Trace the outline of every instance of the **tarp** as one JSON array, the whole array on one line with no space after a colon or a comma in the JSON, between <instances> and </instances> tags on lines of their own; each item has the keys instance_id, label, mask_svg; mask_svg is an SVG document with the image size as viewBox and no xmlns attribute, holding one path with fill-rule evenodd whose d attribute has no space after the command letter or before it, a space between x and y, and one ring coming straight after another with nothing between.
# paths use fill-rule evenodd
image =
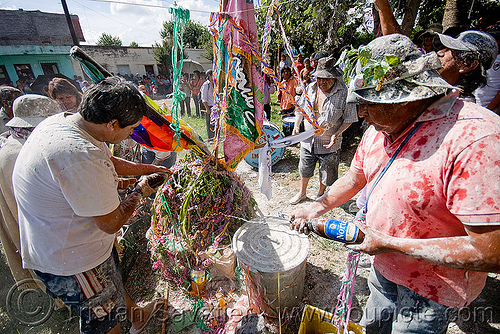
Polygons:
<instances>
[{"instance_id":1,"label":"tarp","mask_svg":"<svg viewBox=\"0 0 500 334\"><path fill-rule=\"evenodd\" d=\"M196 70L200 71L202 73L206 72L205 71L203 67L199 62L189 59L183 59L183 63L182 72L186 73L191 74Z\"/></svg>"}]
</instances>

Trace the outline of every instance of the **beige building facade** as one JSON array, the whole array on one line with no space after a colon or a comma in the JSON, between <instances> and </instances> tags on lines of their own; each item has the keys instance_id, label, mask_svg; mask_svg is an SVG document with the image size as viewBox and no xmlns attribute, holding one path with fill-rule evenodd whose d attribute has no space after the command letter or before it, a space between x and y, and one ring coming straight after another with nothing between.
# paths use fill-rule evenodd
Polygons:
<instances>
[{"instance_id":1,"label":"beige building facade","mask_svg":"<svg viewBox=\"0 0 500 334\"><path fill-rule=\"evenodd\" d=\"M134 75L138 74L141 76L146 75L147 72L157 75L163 73L162 65L157 63L155 59L155 55L152 47L120 47L81 45L80 48L91 57L109 71L115 74L127 75ZM188 58L200 63L205 71L212 68L212 63L203 56L206 50L194 49L185 49ZM84 73L79 62L72 60L76 75L84 77Z\"/></svg>"}]
</instances>

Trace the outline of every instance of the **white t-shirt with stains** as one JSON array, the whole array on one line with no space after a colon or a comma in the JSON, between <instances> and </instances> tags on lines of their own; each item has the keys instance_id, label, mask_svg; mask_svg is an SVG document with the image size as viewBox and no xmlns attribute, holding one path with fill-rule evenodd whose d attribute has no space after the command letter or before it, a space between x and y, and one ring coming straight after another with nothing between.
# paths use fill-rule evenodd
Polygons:
<instances>
[{"instance_id":1,"label":"white t-shirt with stains","mask_svg":"<svg viewBox=\"0 0 500 334\"><path fill-rule=\"evenodd\" d=\"M474 94L476 98L476 103L484 107L488 105L500 91L500 54L498 54L495 61L493 65L487 72L487 83L484 87L480 87L475 90Z\"/></svg>"},{"instance_id":2,"label":"white t-shirt with stains","mask_svg":"<svg viewBox=\"0 0 500 334\"><path fill-rule=\"evenodd\" d=\"M117 175L110 159L110 152L105 143L98 141L67 118L71 114L61 113L48 118L37 126L21 150L13 171L13 182L19 213L19 222L21 245L21 252L24 267L58 275L71 275L83 272L93 268L105 261L110 256L115 235L105 233L97 227L93 217L110 213L117 208L120 203L117 191Z\"/></svg>"}]
</instances>

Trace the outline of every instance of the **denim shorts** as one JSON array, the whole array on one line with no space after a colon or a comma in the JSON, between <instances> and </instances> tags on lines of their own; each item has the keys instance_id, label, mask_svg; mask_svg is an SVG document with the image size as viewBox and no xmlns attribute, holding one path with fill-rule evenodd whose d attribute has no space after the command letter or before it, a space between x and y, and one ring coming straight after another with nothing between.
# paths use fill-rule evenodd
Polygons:
<instances>
[{"instance_id":1,"label":"denim shorts","mask_svg":"<svg viewBox=\"0 0 500 334\"><path fill-rule=\"evenodd\" d=\"M70 276L63 276L46 273L35 270L35 272L42 282L46 285L48 294L55 298L59 298L67 305L76 309L80 318L80 333L107 333L118 324L126 319L126 314L127 310L122 279L120 272L118 256L114 247L112 253L106 261L91 270Z\"/></svg>"},{"instance_id":2,"label":"denim shorts","mask_svg":"<svg viewBox=\"0 0 500 334\"><path fill-rule=\"evenodd\" d=\"M316 154L308 150L301 146L300 150L299 173L301 177L306 178L310 178L314 175L314 171L317 163L319 164L318 169L320 182L325 185L328 186L332 185L338 178L339 150L333 153L325 154Z\"/></svg>"},{"instance_id":3,"label":"denim shorts","mask_svg":"<svg viewBox=\"0 0 500 334\"><path fill-rule=\"evenodd\" d=\"M368 284L370 291L370 295L366 305L361 324L366 327L366 334L405 334L414 333L423 334L427 333L440 334L446 334L449 323L456 314L456 308L450 307L440 304L421 296L412 290L400 285L394 283L388 280L372 266L368 280Z\"/></svg>"}]
</instances>

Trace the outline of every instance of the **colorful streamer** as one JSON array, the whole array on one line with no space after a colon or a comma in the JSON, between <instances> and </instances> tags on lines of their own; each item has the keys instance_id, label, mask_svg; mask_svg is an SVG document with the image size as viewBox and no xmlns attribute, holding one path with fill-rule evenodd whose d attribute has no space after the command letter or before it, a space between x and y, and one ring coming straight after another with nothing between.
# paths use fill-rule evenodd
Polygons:
<instances>
[{"instance_id":1,"label":"colorful streamer","mask_svg":"<svg viewBox=\"0 0 500 334\"><path fill-rule=\"evenodd\" d=\"M211 26L211 30L214 36L215 74L215 94L216 108L215 113L220 113L219 118L219 122L216 127L216 146L220 139L220 129L224 129L224 158L227 168L234 169L247 153L255 149L255 143L262 133L263 113L263 79L252 58L251 46L246 43L240 35L234 34L234 29L232 25L228 24L229 20L236 21L247 36L251 36L252 46L257 43L257 33L253 8L253 3L237 0L229 0L224 9L226 13L221 20ZM233 18L228 13L235 13Z\"/></svg>"},{"instance_id":2,"label":"colorful streamer","mask_svg":"<svg viewBox=\"0 0 500 334\"><path fill-rule=\"evenodd\" d=\"M234 31L238 33L241 37L242 41L249 46L253 56L260 62L262 72L268 75L274 82L282 92L284 94L291 95L286 89L276 75L274 71L263 59L254 45L249 39L243 28L236 23L228 14L222 13L211 13L211 21L210 26L212 33L217 32L216 27L221 25L226 19L228 24L230 24ZM295 111L301 113L304 117L316 130L323 131L323 129L318 125L317 121L314 117L314 112L311 116L303 110L303 108L292 98L292 104L296 107Z\"/></svg>"}]
</instances>

